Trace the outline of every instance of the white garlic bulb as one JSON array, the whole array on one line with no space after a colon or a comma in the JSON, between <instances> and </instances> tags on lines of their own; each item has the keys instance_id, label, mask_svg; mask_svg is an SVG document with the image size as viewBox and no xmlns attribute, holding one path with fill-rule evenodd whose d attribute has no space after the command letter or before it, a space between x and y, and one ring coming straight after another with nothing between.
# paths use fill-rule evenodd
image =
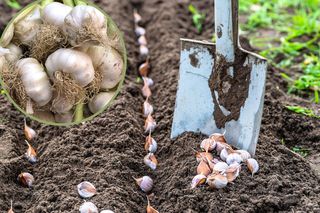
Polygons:
<instances>
[{"instance_id":1,"label":"white garlic bulb","mask_svg":"<svg viewBox=\"0 0 320 213\"><path fill-rule=\"evenodd\" d=\"M43 67L36 59L30 58L20 59L16 64L16 69L17 69L20 76L27 95L35 102L36 102L38 106L43 106L45 105L51 100L52 96L52 90L50 82L46 73Z\"/></svg>"},{"instance_id":2,"label":"white garlic bulb","mask_svg":"<svg viewBox=\"0 0 320 213\"><path fill-rule=\"evenodd\" d=\"M135 179L136 182L143 192L149 193L152 190L153 186L153 180L148 176L142 176L144 177Z\"/></svg>"},{"instance_id":3,"label":"white garlic bulb","mask_svg":"<svg viewBox=\"0 0 320 213\"><path fill-rule=\"evenodd\" d=\"M248 168L252 174L252 176L256 173L257 173L259 169L259 165L257 161L255 159L251 158L250 158L248 159L247 159L246 163Z\"/></svg>"},{"instance_id":4,"label":"white garlic bulb","mask_svg":"<svg viewBox=\"0 0 320 213\"><path fill-rule=\"evenodd\" d=\"M97 192L97 191L94 185L91 183L87 181L84 181L77 185L77 189L79 194L82 198L89 198L94 196Z\"/></svg>"},{"instance_id":5,"label":"white garlic bulb","mask_svg":"<svg viewBox=\"0 0 320 213\"><path fill-rule=\"evenodd\" d=\"M79 209L80 213L99 213L98 209L95 204L94 204L91 202L84 202L80 207Z\"/></svg>"},{"instance_id":6,"label":"white garlic bulb","mask_svg":"<svg viewBox=\"0 0 320 213\"><path fill-rule=\"evenodd\" d=\"M102 74L102 78L101 87L103 89L111 89L115 87L120 81L122 76L124 65L123 59L119 53L113 48L109 46L104 47L102 46L92 46L92 45L88 47L84 47L83 49L88 56L92 59L93 65L96 70Z\"/></svg>"},{"instance_id":7,"label":"white garlic bulb","mask_svg":"<svg viewBox=\"0 0 320 213\"><path fill-rule=\"evenodd\" d=\"M5 54L5 59L12 64L13 64L17 61L22 57L22 49L16 45L11 43L12 44L10 44L6 47L8 50L7 54ZM0 48L1 49L1 46ZM1 56L1 53L0 54ZM1 50L0 51L1 52Z\"/></svg>"},{"instance_id":8,"label":"white garlic bulb","mask_svg":"<svg viewBox=\"0 0 320 213\"><path fill-rule=\"evenodd\" d=\"M235 162L236 162L240 164L243 160L240 154L236 153L232 153L228 155L226 161L227 164L230 165Z\"/></svg>"},{"instance_id":9,"label":"white garlic bulb","mask_svg":"<svg viewBox=\"0 0 320 213\"><path fill-rule=\"evenodd\" d=\"M45 23L46 23L57 26L61 28L64 26L64 22L67 15L71 12L72 8L72 7L69 6L58 2L52 2L45 6L42 12L42 17Z\"/></svg>"},{"instance_id":10,"label":"white garlic bulb","mask_svg":"<svg viewBox=\"0 0 320 213\"><path fill-rule=\"evenodd\" d=\"M73 79L81 86L84 87L88 85L89 83L93 81L95 72L93 66L91 58L86 54L76 50L70 49L65 49L63 48L56 51L50 55L47 59L45 64L49 76L52 80L54 77L54 72L59 71L70 74Z\"/></svg>"},{"instance_id":11,"label":"white garlic bulb","mask_svg":"<svg viewBox=\"0 0 320 213\"><path fill-rule=\"evenodd\" d=\"M103 109L107 104L111 101L115 94L114 92L101 92L95 96L89 103L88 105L90 110L92 113L96 113Z\"/></svg>"}]
</instances>

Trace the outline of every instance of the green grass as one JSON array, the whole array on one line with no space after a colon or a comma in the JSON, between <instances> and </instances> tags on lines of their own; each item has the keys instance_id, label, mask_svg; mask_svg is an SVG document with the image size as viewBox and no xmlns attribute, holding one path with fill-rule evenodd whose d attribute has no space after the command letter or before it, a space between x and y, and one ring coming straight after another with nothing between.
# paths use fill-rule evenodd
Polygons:
<instances>
[{"instance_id":1,"label":"green grass","mask_svg":"<svg viewBox=\"0 0 320 213\"><path fill-rule=\"evenodd\" d=\"M298 114L301 114L309 117L316 118L320 119L320 116L316 114L313 110L299 106L286 106L286 110L287 109L294 112Z\"/></svg>"},{"instance_id":2,"label":"green grass","mask_svg":"<svg viewBox=\"0 0 320 213\"><path fill-rule=\"evenodd\" d=\"M189 3L188 9L189 11L192 15L192 20L195 27L197 28L199 34L200 33L201 33L203 28L203 24L205 20L206 15L203 13L199 12L197 8L194 5L190 4Z\"/></svg>"},{"instance_id":3,"label":"green grass","mask_svg":"<svg viewBox=\"0 0 320 213\"><path fill-rule=\"evenodd\" d=\"M319 98L320 86L320 35L320 0L271 0L267 1L261 0L240 0L240 13L248 17L247 22L242 24L242 29L248 34L253 46L259 47L262 42L264 48L260 54L268 58L270 63L277 67L284 69L287 72L281 74L289 82L288 92L300 95L308 94L311 100L316 103L320 102ZM267 30L275 31L267 38L260 38L255 32ZM283 60L278 61L276 60L279 55ZM293 67L296 72L292 72Z\"/></svg>"},{"instance_id":4,"label":"green grass","mask_svg":"<svg viewBox=\"0 0 320 213\"><path fill-rule=\"evenodd\" d=\"M19 1L15 0L5 0L5 2L10 8L18 10L21 9L21 5L20 5Z\"/></svg>"},{"instance_id":5,"label":"green grass","mask_svg":"<svg viewBox=\"0 0 320 213\"><path fill-rule=\"evenodd\" d=\"M306 157L309 153L309 150L301 147L296 146L292 148L292 151L302 156L302 157Z\"/></svg>"}]
</instances>

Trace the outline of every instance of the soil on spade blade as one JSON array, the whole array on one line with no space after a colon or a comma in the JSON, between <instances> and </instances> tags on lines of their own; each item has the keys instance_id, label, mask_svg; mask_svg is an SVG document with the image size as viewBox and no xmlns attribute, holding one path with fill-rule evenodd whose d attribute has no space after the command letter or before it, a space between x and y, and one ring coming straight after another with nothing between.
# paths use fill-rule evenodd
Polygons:
<instances>
[{"instance_id":1,"label":"soil on spade blade","mask_svg":"<svg viewBox=\"0 0 320 213\"><path fill-rule=\"evenodd\" d=\"M13 199L15 212L33 212L37 213L48 212L76 212L83 201L77 194L76 185L85 180L92 182L97 188L98 194L90 200L96 204L99 209L111 209L117 212L145 212L146 197L138 188L132 178L148 174L155 180L153 205L161 212L288 212L296 211L307 212L320 212L319 179L307 160L293 153L281 143L281 139L289 146L302 145L310 149L310 154L319 153L319 120L297 115L285 110L284 106L297 104L309 107L314 107L302 99L286 95L284 83L276 69L269 68L263 121L257 149L256 158L260 164L260 172L253 177L244 169L234 183L221 190L209 190L206 186L191 190L190 183L195 174L197 165L192 148L198 149L200 141L206 137L202 135L187 133L175 140L169 139L176 93L178 76L180 43L178 38L183 37L210 40L212 33L213 8L207 6L213 4L212 0L190 1L208 14L204 31L200 36L192 26L191 17L187 12L188 0L173 1L153 0L144 1L134 0L95 1L109 13L124 32L129 56L129 66L125 85L120 95L109 110L90 122L68 128L51 127L32 122L31 126L39 131L39 137L32 143L39 151L39 163L33 166L24 159L26 148L22 130L23 116L1 96L0 101L0 115L1 119L0 132L0 211L6 211ZM159 144L158 158L160 167L154 172L149 170L142 162L145 152L143 147L145 138L143 131L144 119L141 114L143 99L140 93L141 84L136 83L137 69L139 62L138 51L132 18L133 5L138 7L145 20L142 25L146 26L150 49L152 71L151 76L155 82L152 101L155 107L155 118L158 123L154 136ZM32 173L35 177L34 187L30 189L21 187L16 180L19 173L25 171ZM1 17L5 15L1 8ZM4 23L0 23L1 30Z\"/></svg>"}]
</instances>

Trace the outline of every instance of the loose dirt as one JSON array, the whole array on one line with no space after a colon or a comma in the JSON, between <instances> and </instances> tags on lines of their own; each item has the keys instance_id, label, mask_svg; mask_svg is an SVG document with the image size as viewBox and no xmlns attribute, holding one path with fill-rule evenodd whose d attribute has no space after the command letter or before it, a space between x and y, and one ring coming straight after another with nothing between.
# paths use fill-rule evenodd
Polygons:
<instances>
[{"instance_id":1,"label":"loose dirt","mask_svg":"<svg viewBox=\"0 0 320 213\"><path fill-rule=\"evenodd\" d=\"M6 212L13 198L15 212L42 213L77 212L82 201L77 194L76 185L85 179L97 186L98 194L90 200L100 208L111 209L117 212L145 212L146 198L134 183L132 176L150 175L155 181L153 205L161 212L288 212L296 211L307 212L320 212L319 187L319 178L306 160L291 152L289 148L298 145L310 149L310 156L320 152L319 120L300 116L286 110L284 106L297 104L315 108L305 100L287 95L285 87L278 70L269 67L264 114L256 156L260 164L260 172L253 177L244 169L237 180L224 189L212 191L205 186L191 191L190 183L196 172L196 162L192 148L198 149L200 141L206 136L188 133L175 140L169 140L177 85L179 62L180 37L209 40L212 34L213 6L212 0L192 1L195 5L208 14L205 25L205 30L200 36L192 25L191 18L187 11L188 0L173 1L153 0L143 1L110 0L97 1L101 7L107 11L124 32L129 56L128 75L122 92L109 110L90 122L67 128L51 127L32 122L31 126L39 131L39 137L33 144L39 151L39 163L32 167L23 157L26 147L22 133L23 116L18 112L1 96L0 101L0 184L0 210ZM140 12L145 19L144 24L147 30L151 56L150 61L152 68L151 76L156 84L152 101L155 105L155 118L158 124L154 137L159 142L159 169L154 172L150 171L142 162L144 152L143 117L141 112L143 99L140 93L141 84L136 83L137 69L139 60L138 51L131 15L133 11L133 5L140 7ZM22 188L15 179L21 171L31 172L36 179L33 189ZM4 18L3 5L1 9L1 19L8 21L9 17ZM0 22L1 30L4 22Z\"/></svg>"}]
</instances>

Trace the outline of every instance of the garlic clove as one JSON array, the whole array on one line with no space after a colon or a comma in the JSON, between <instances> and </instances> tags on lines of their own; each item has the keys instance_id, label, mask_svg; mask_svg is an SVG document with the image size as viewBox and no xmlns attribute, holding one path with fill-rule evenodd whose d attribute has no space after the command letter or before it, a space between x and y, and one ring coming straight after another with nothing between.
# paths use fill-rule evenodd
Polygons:
<instances>
[{"instance_id":1,"label":"garlic clove","mask_svg":"<svg viewBox=\"0 0 320 213\"><path fill-rule=\"evenodd\" d=\"M228 155L226 161L227 164L230 165L235 162L236 162L240 164L243 160L240 154L236 153L232 153Z\"/></svg>"},{"instance_id":2,"label":"garlic clove","mask_svg":"<svg viewBox=\"0 0 320 213\"><path fill-rule=\"evenodd\" d=\"M245 161L250 158L251 158L251 156L249 152L245 150L236 150L237 153L239 153L243 160L244 161Z\"/></svg>"},{"instance_id":3,"label":"garlic clove","mask_svg":"<svg viewBox=\"0 0 320 213\"><path fill-rule=\"evenodd\" d=\"M94 204L91 202L84 202L80 207L79 209L80 213L99 213L98 209L95 204Z\"/></svg>"},{"instance_id":4,"label":"garlic clove","mask_svg":"<svg viewBox=\"0 0 320 213\"><path fill-rule=\"evenodd\" d=\"M150 116L153 112L153 106L147 101L149 100L146 100L143 105L143 113L145 117L148 117L149 114Z\"/></svg>"},{"instance_id":5,"label":"garlic clove","mask_svg":"<svg viewBox=\"0 0 320 213\"><path fill-rule=\"evenodd\" d=\"M241 169L241 165L235 162L236 163L231 164L228 168L225 173L226 173L226 176L228 180L228 182L232 182L239 176Z\"/></svg>"},{"instance_id":6,"label":"garlic clove","mask_svg":"<svg viewBox=\"0 0 320 213\"><path fill-rule=\"evenodd\" d=\"M200 174L207 176L211 173L211 169L210 168L206 162L202 160L198 166L197 168L197 172L198 176Z\"/></svg>"},{"instance_id":7,"label":"garlic clove","mask_svg":"<svg viewBox=\"0 0 320 213\"><path fill-rule=\"evenodd\" d=\"M139 37L138 40L139 45L143 45L147 46L148 42L147 44L147 40L145 36L143 35Z\"/></svg>"},{"instance_id":8,"label":"garlic clove","mask_svg":"<svg viewBox=\"0 0 320 213\"><path fill-rule=\"evenodd\" d=\"M226 187L228 183L228 181L227 177L224 176L220 174L212 174L208 176L207 180L207 184L208 184L210 188L216 189L220 189Z\"/></svg>"},{"instance_id":9,"label":"garlic clove","mask_svg":"<svg viewBox=\"0 0 320 213\"><path fill-rule=\"evenodd\" d=\"M223 148L221 152L220 151L220 156L221 160L226 161L227 158L229 154L226 148Z\"/></svg>"},{"instance_id":10,"label":"garlic clove","mask_svg":"<svg viewBox=\"0 0 320 213\"><path fill-rule=\"evenodd\" d=\"M134 180L135 180L137 184L143 192L148 193L152 190L153 186L153 180L148 176L144 176L140 178L134 178Z\"/></svg>"},{"instance_id":11,"label":"garlic clove","mask_svg":"<svg viewBox=\"0 0 320 213\"><path fill-rule=\"evenodd\" d=\"M154 85L154 81L150 78L146 77L143 77L144 83L146 84L150 87L152 87Z\"/></svg>"},{"instance_id":12,"label":"garlic clove","mask_svg":"<svg viewBox=\"0 0 320 213\"><path fill-rule=\"evenodd\" d=\"M146 137L145 149L147 152L154 153L157 151L157 142L153 139L155 138L150 137L152 136L150 135Z\"/></svg>"},{"instance_id":13,"label":"garlic clove","mask_svg":"<svg viewBox=\"0 0 320 213\"><path fill-rule=\"evenodd\" d=\"M149 98L152 94L152 93L148 84L145 83L141 91L142 91L142 95L147 98Z\"/></svg>"},{"instance_id":14,"label":"garlic clove","mask_svg":"<svg viewBox=\"0 0 320 213\"><path fill-rule=\"evenodd\" d=\"M84 181L77 185L77 189L79 194L82 198L89 198L94 196L97 192L97 191L94 185L91 183L87 181Z\"/></svg>"},{"instance_id":15,"label":"garlic clove","mask_svg":"<svg viewBox=\"0 0 320 213\"><path fill-rule=\"evenodd\" d=\"M259 169L259 165L257 161L255 159L251 158L250 158L248 159L247 159L246 163L248 168L252 174L252 176L256 173L257 173Z\"/></svg>"},{"instance_id":16,"label":"garlic clove","mask_svg":"<svg viewBox=\"0 0 320 213\"><path fill-rule=\"evenodd\" d=\"M224 162L219 162L215 164L213 170L214 171L221 173L224 173L228 168L228 164Z\"/></svg>"},{"instance_id":17,"label":"garlic clove","mask_svg":"<svg viewBox=\"0 0 320 213\"><path fill-rule=\"evenodd\" d=\"M216 142L210 139L205 139L201 142L200 147L201 149L207 152L209 151L213 151L216 146Z\"/></svg>"},{"instance_id":18,"label":"garlic clove","mask_svg":"<svg viewBox=\"0 0 320 213\"><path fill-rule=\"evenodd\" d=\"M139 66L139 74L143 77L145 77L149 74L150 66L148 59L147 61Z\"/></svg>"},{"instance_id":19,"label":"garlic clove","mask_svg":"<svg viewBox=\"0 0 320 213\"><path fill-rule=\"evenodd\" d=\"M137 11L136 8L133 13L134 17L134 22L137 24L142 21L142 17L141 16Z\"/></svg>"},{"instance_id":20,"label":"garlic clove","mask_svg":"<svg viewBox=\"0 0 320 213\"><path fill-rule=\"evenodd\" d=\"M193 189L205 183L207 178L205 175L201 174L197 175L193 178L191 185L191 189Z\"/></svg>"},{"instance_id":21,"label":"garlic clove","mask_svg":"<svg viewBox=\"0 0 320 213\"><path fill-rule=\"evenodd\" d=\"M36 131L27 125L26 120L25 118L24 121L24 132L25 136L28 141L31 141L37 137L37 135Z\"/></svg>"},{"instance_id":22,"label":"garlic clove","mask_svg":"<svg viewBox=\"0 0 320 213\"><path fill-rule=\"evenodd\" d=\"M226 140L224 134L217 133L213 133L209 138L217 142L226 143L228 142Z\"/></svg>"},{"instance_id":23,"label":"garlic clove","mask_svg":"<svg viewBox=\"0 0 320 213\"><path fill-rule=\"evenodd\" d=\"M114 211L108 210L104 210L99 213L114 213Z\"/></svg>"},{"instance_id":24,"label":"garlic clove","mask_svg":"<svg viewBox=\"0 0 320 213\"><path fill-rule=\"evenodd\" d=\"M144 128L146 133L149 132L149 133L154 131L156 127L156 123L152 116L151 117L150 113L145 121L145 123Z\"/></svg>"},{"instance_id":25,"label":"garlic clove","mask_svg":"<svg viewBox=\"0 0 320 213\"><path fill-rule=\"evenodd\" d=\"M135 32L138 37L139 37L143 35L145 35L146 31L143 27L137 26L136 25Z\"/></svg>"},{"instance_id":26,"label":"garlic clove","mask_svg":"<svg viewBox=\"0 0 320 213\"><path fill-rule=\"evenodd\" d=\"M27 140L24 141L27 143L28 147L27 152L25 154L26 157L29 162L33 164L37 162L37 155L35 150L30 144Z\"/></svg>"},{"instance_id":27,"label":"garlic clove","mask_svg":"<svg viewBox=\"0 0 320 213\"><path fill-rule=\"evenodd\" d=\"M152 153L148 153L144 158L144 162L147 166L153 170L155 170L157 168L158 162L154 154Z\"/></svg>"},{"instance_id":28,"label":"garlic clove","mask_svg":"<svg viewBox=\"0 0 320 213\"><path fill-rule=\"evenodd\" d=\"M196 155L197 162L199 163L203 160L212 162L213 158L213 155L211 153L207 152L197 152Z\"/></svg>"},{"instance_id":29,"label":"garlic clove","mask_svg":"<svg viewBox=\"0 0 320 213\"><path fill-rule=\"evenodd\" d=\"M149 198L147 196L148 204L146 210L147 213L160 213L158 211L151 206Z\"/></svg>"},{"instance_id":30,"label":"garlic clove","mask_svg":"<svg viewBox=\"0 0 320 213\"><path fill-rule=\"evenodd\" d=\"M139 52L140 50L140 55L143 57L145 57L149 55L149 50L147 46L145 45L140 45Z\"/></svg>"},{"instance_id":31,"label":"garlic clove","mask_svg":"<svg viewBox=\"0 0 320 213\"><path fill-rule=\"evenodd\" d=\"M35 179L34 179L33 175L30 175L32 174L25 172L21 172L23 173L19 174L18 179L19 182L24 186L31 188L33 187L33 183Z\"/></svg>"},{"instance_id":32,"label":"garlic clove","mask_svg":"<svg viewBox=\"0 0 320 213\"><path fill-rule=\"evenodd\" d=\"M58 2L54 2L47 4L42 11L42 17L45 23L49 23L48 24L60 27L62 29L64 25L65 22L64 21L68 14L71 12L72 8L72 7L66 5Z\"/></svg>"},{"instance_id":33,"label":"garlic clove","mask_svg":"<svg viewBox=\"0 0 320 213\"><path fill-rule=\"evenodd\" d=\"M8 209L8 213L14 213L13 208L13 201L11 199L11 206L9 210Z\"/></svg>"}]
</instances>

